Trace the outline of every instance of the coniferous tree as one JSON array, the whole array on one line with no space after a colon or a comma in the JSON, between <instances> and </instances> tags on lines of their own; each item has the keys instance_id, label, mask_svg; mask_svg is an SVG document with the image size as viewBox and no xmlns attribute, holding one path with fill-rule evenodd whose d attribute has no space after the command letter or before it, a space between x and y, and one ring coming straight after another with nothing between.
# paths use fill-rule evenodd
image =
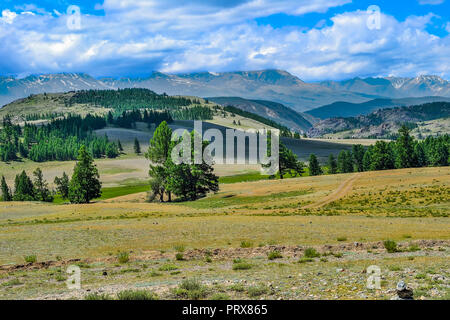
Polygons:
<instances>
[{"instance_id":1,"label":"coniferous tree","mask_svg":"<svg viewBox=\"0 0 450 320\"><path fill-rule=\"evenodd\" d=\"M35 200L35 192L33 184L31 180L27 175L25 171L21 171L23 172L20 175L16 175L15 184L15 192L13 198L16 201L31 201Z\"/></svg>"},{"instance_id":2,"label":"coniferous tree","mask_svg":"<svg viewBox=\"0 0 450 320\"><path fill-rule=\"evenodd\" d=\"M2 197L2 201L12 201L12 198L11 191L7 184L6 180L4 176L2 176L1 183Z\"/></svg>"},{"instance_id":3,"label":"coniferous tree","mask_svg":"<svg viewBox=\"0 0 450 320\"><path fill-rule=\"evenodd\" d=\"M404 124L399 130L399 136L396 142L396 153L395 164L397 168L407 168L415 166L415 160L413 159L414 151L414 138L410 136L410 132L409 128Z\"/></svg>"},{"instance_id":4,"label":"coniferous tree","mask_svg":"<svg viewBox=\"0 0 450 320\"><path fill-rule=\"evenodd\" d=\"M297 155L293 153L290 149L285 146L284 144L280 143L279 148L279 169L280 179L283 179L285 174L289 173L293 176L300 176L304 172L303 167L303 163L298 160Z\"/></svg>"},{"instance_id":5,"label":"coniferous tree","mask_svg":"<svg viewBox=\"0 0 450 320\"><path fill-rule=\"evenodd\" d=\"M315 154L311 154L309 160L309 172L310 176L317 176L323 174L322 169L319 164L318 160Z\"/></svg>"},{"instance_id":6,"label":"coniferous tree","mask_svg":"<svg viewBox=\"0 0 450 320\"><path fill-rule=\"evenodd\" d=\"M122 152L124 151L120 140L119 139L117 143L118 149L121 153Z\"/></svg>"},{"instance_id":7,"label":"coniferous tree","mask_svg":"<svg viewBox=\"0 0 450 320\"><path fill-rule=\"evenodd\" d=\"M351 153L348 151L342 150L344 151L339 152L337 164L338 162L338 168L339 172L344 173L348 173L353 172L353 162Z\"/></svg>"},{"instance_id":8,"label":"coniferous tree","mask_svg":"<svg viewBox=\"0 0 450 320\"><path fill-rule=\"evenodd\" d=\"M359 172L363 172L364 170L364 166L363 161L365 152L365 148L361 145L360 144L356 145L353 145L352 147L352 151L351 153L352 155L355 168L355 171Z\"/></svg>"},{"instance_id":9,"label":"coniferous tree","mask_svg":"<svg viewBox=\"0 0 450 320\"><path fill-rule=\"evenodd\" d=\"M329 173L332 174L336 174L337 172L337 163L333 154L330 154L328 160Z\"/></svg>"},{"instance_id":10,"label":"coniferous tree","mask_svg":"<svg viewBox=\"0 0 450 320\"><path fill-rule=\"evenodd\" d=\"M63 172L63 174L61 178L57 177L55 177L54 182L57 187L57 190L60 195L61 195L62 199L68 199L69 191L69 185L70 181L69 178L65 172Z\"/></svg>"},{"instance_id":11,"label":"coniferous tree","mask_svg":"<svg viewBox=\"0 0 450 320\"><path fill-rule=\"evenodd\" d=\"M33 173L33 174L35 178L34 182L35 194L35 200L38 201L47 202L51 202L53 201L53 197L50 192L47 182L44 180L42 172L40 168L37 168Z\"/></svg>"},{"instance_id":12,"label":"coniferous tree","mask_svg":"<svg viewBox=\"0 0 450 320\"><path fill-rule=\"evenodd\" d=\"M69 200L73 203L89 203L93 199L99 198L101 195L101 183L99 179L98 169L97 169L91 156L87 151L86 147L82 146L79 151L78 161L75 166L73 175L69 185Z\"/></svg>"}]
</instances>

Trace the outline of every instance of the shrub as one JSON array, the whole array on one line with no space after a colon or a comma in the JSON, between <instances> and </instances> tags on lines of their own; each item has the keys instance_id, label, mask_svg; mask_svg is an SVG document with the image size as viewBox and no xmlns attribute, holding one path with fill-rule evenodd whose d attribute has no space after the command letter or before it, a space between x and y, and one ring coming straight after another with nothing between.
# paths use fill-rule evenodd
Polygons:
<instances>
[{"instance_id":1,"label":"shrub","mask_svg":"<svg viewBox=\"0 0 450 320\"><path fill-rule=\"evenodd\" d=\"M181 282L181 283L178 288L176 288L172 291L175 296L181 298L186 298L192 300L198 300L206 297L208 294L207 288L202 285L197 279L186 279Z\"/></svg>"},{"instance_id":2,"label":"shrub","mask_svg":"<svg viewBox=\"0 0 450 320\"><path fill-rule=\"evenodd\" d=\"M412 252L420 251L420 247L417 245L410 245L408 249L407 250L407 251Z\"/></svg>"},{"instance_id":3,"label":"shrub","mask_svg":"<svg viewBox=\"0 0 450 320\"><path fill-rule=\"evenodd\" d=\"M38 260L37 259L36 255L27 255L29 256L25 256L24 259L26 263L34 263Z\"/></svg>"},{"instance_id":4,"label":"shrub","mask_svg":"<svg viewBox=\"0 0 450 320\"><path fill-rule=\"evenodd\" d=\"M391 240L386 240L383 242L385 249L386 249L388 253L393 253L398 252L397 245L397 243L395 241Z\"/></svg>"},{"instance_id":5,"label":"shrub","mask_svg":"<svg viewBox=\"0 0 450 320\"><path fill-rule=\"evenodd\" d=\"M125 263L129 262L129 253L127 252L119 252L117 256L117 258L120 264L121 263Z\"/></svg>"},{"instance_id":6,"label":"shrub","mask_svg":"<svg viewBox=\"0 0 450 320\"><path fill-rule=\"evenodd\" d=\"M243 248L249 248L253 246L253 243L249 241L241 241L240 247Z\"/></svg>"},{"instance_id":7,"label":"shrub","mask_svg":"<svg viewBox=\"0 0 450 320\"><path fill-rule=\"evenodd\" d=\"M303 263L312 262L315 260L311 258L307 258L303 257L304 258L300 258L298 261L298 263Z\"/></svg>"},{"instance_id":8,"label":"shrub","mask_svg":"<svg viewBox=\"0 0 450 320\"><path fill-rule=\"evenodd\" d=\"M347 241L347 238L345 237L338 237L337 240L338 241L340 242Z\"/></svg>"},{"instance_id":9,"label":"shrub","mask_svg":"<svg viewBox=\"0 0 450 320\"><path fill-rule=\"evenodd\" d=\"M157 295L149 291L145 290L135 290L137 291L131 290L126 290L118 293L117 296L118 300L156 300L158 299Z\"/></svg>"},{"instance_id":10,"label":"shrub","mask_svg":"<svg viewBox=\"0 0 450 320\"><path fill-rule=\"evenodd\" d=\"M210 256L206 256L205 258L205 262L207 263L211 263L212 262L212 258Z\"/></svg>"},{"instance_id":11,"label":"shrub","mask_svg":"<svg viewBox=\"0 0 450 320\"><path fill-rule=\"evenodd\" d=\"M184 257L182 253L177 253L175 257L176 259L176 260L180 261L184 260Z\"/></svg>"},{"instance_id":12,"label":"shrub","mask_svg":"<svg viewBox=\"0 0 450 320\"><path fill-rule=\"evenodd\" d=\"M307 258L313 258L320 257L320 254L313 248L307 248L304 253L304 257Z\"/></svg>"},{"instance_id":13,"label":"shrub","mask_svg":"<svg viewBox=\"0 0 450 320\"><path fill-rule=\"evenodd\" d=\"M280 252L278 251L272 251L268 253L268 258L269 260L273 260L282 258L282 256Z\"/></svg>"},{"instance_id":14,"label":"shrub","mask_svg":"<svg viewBox=\"0 0 450 320\"><path fill-rule=\"evenodd\" d=\"M90 293L84 297L84 300L112 300L112 299L109 295L105 294Z\"/></svg>"},{"instance_id":15,"label":"shrub","mask_svg":"<svg viewBox=\"0 0 450 320\"><path fill-rule=\"evenodd\" d=\"M179 268L175 265L171 264L164 264L166 265L162 265L159 269L159 271L171 271L176 270Z\"/></svg>"},{"instance_id":16,"label":"shrub","mask_svg":"<svg viewBox=\"0 0 450 320\"><path fill-rule=\"evenodd\" d=\"M212 296L211 296L210 300L230 300L230 296L224 293L217 293Z\"/></svg>"},{"instance_id":17,"label":"shrub","mask_svg":"<svg viewBox=\"0 0 450 320\"><path fill-rule=\"evenodd\" d=\"M230 290L237 292L244 292L245 290L244 286L242 285L244 284L239 283L237 284L233 284L235 285L230 286Z\"/></svg>"},{"instance_id":18,"label":"shrub","mask_svg":"<svg viewBox=\"0 0 450 320\"><path fill-rule=\"evenodd\" d=\"M258 286L252 286L247 289L247 292L250 298L251 296L252 298L260 296L266 294L268 291L267 287L266 287L262 285Z\"/></svg>"},{"instance_id":19,"label":"shrub","mask_svg":"<svg viewBox=\"0 0 450 320\"><path fill-rule=\"evenodd\" d=\"M247 270L252 268L252 265L250 263L244 262L236 262L238 263L234 263L232 269L235 270Z\"/></svg>"}]
</instances>

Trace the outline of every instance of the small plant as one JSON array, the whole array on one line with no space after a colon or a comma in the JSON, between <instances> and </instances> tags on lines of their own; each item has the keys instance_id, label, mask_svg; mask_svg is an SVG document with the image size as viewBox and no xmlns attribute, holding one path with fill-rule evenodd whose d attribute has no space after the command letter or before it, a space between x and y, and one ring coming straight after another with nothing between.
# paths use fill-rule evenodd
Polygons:
<instances>
[{"instance_id":1,"label":"small plant","mask_svg":"<svg viewBox=\"0 0 450 320\"><path fill-rule=\"evenodd\" d=\"M162 275L162 274L154 270L150 272L150 276L153 277L157 277Z\"/></svg>"},{"instance_id":2,"label":"small plant","mask_svg":"<svg viewBox=\"0 0 450 320\"><path fill-rule=\"evenodd\" d=\"M127 252L119 252L117 256L118 262L123 264L129 262L129 253Z\"/></svg>"},{"instance_id":3,"label":"small plant","mask_svg":"<svg viewBox=\"0 0 450 320\"><path fill-rule=\"evenodd\" d=\"M253 246L253 243L249 241L241 241L240 247L243 248L249 248Z\"/></svg>"},{"instance_id":4,"label":"small plant","mask_svg":"<svg viewBox=\"0 0 450 320\"><path fill-rule=\"evenodd\" d=\"M24 259L26 263L34 263L38 260L37 259L36 255L27 255L29 256L25 256Z\"/></svg>"},{"instance_id":5,"label":"small plant","mask_svg":"<svg viewBox=\"0 0 450 320\"><path fill-rule=\"evenodd\" d=\"M252 265L249 263L243 261L242 259L238 258L233 260L233 265L232 269L235 270L247 270L252 268Z\"/></svg>"},{"instance_id":6,"label":"small plant","mask_svg":"<svg viewBox=\"0 0 450 320\"><path fill-rule=\"evenodd\" d=\"M398 252L397 245L397 243L395 241L391 240L386 240L383 242L385 249L386 249L388 253L393 253Z\"/></svg>"},{"instance_id":7,"label":"small plant","mask_svg":"<svg viewBox=\"0 0 450 320\"><path fill-rule=\"evenodd\" d=\"M230 300L230 296L224 293L217 293L212 296L211 296L210 300Z\"/></svg>"},{"instance_id":8,"label":"small plant","mask_svg":"<svg viewBox=\"0 0 450 320\"><path fill-rule=\"evenodd\" d=\"M420 247L419 246L414 244L415 245L410 245L408 249L407 250L407 251L412 252L420 251Z\"/></svg>"},{"instance_id":9,"label":"small plant","mask_svg":"<svg viewBox=\"0 0 450 320\"><path fill-rule=\"evenodd\" d=\"M392 271L401 271L402 269L401 267L397 266L393 265L395 266L389 266L389 270Z\"/></svg>"},{"instance_id":10,"label":"small plant","mask_svg":"<svg viewBox=\"0 0 450 320\"><path fill-rule=\"evenodd\" d=\"M230 285L230 290L237 292L244 292L245 290L244 285L240 283L236 284L235 284L231 286Z\"/></svg>"},{"instance_id":11,"label":"small plant","mask_svg":"<svg viewBox=\"0 0 450 320\"><path fill-rule=\"evenodd\" d=\"M183 244L179 244L174 246L174 250L179 253L181 253L185 251L185 246Z\"/></svg>"},{"instance_id":12,"label":"small plant","mask_svg":"<svg viewBox=\"0 0 450 320\"><path fill-rule=\"evenodd\" d=\"M317 252L316 249L312 248L307 248L304 253L304 257L307 258L315 258L320 257L320 253Z\"/></svg>"},{"instance_id":13,"label":"small plant","mask_svg":"<svg viewBox=\"0 0 450 320\"><path fill-rule=\"evenodd\" d=\"M177 253L175 257L177 259L175 260L182 261L184 260L184 258L183 254L179 252L180 253Z\"/></svg>"},{"instance_id":14,"label":"small plant","mask_svg":"<svg viewBox=\"0 0 450 320\"><path fill-rule=\"evenodd\" d=\"M118 293L117 296L118 300L156 300L158 299L157 295L149 291L145 290L135 290L137 291L131 290L126 290Z\"/></svg>"},{"instance_id":15,"label":"small plant","mask_svg":"<svg viewBox=\"0 0 450 320\"><path fill-rule=\"evenodd\" d=\"M208 294L207 288L202 285L197 279L186 279L185 278L179 286L179 287L172 290L173 294L177 297L182 298L186 298L192 300L198 300L206 297Z\"/></svg>"},{"instance_id":16,"label":"small plant","mask_svg":"<svg viewBox=\"0 0 450 320\"><path fill-rule=\"evenodd\" d=\"M105 294L90 293L84 297L84 300L112 300L112 299L109 295Z\"/></svg>"},{"instance_id":17,"label":"small plant","mask_svg":"<svg viewBox=\"0 0 450 320\"><path fill-rule=\"evenodd\" d=\"M337 240L339 242L347 241L347 238L345 237L338 237Z\"/></svg>"},{"instance_id":18,"label":"small plant","mask_svg":"<svg viewBox=\"0 0 450 320\"><path fill-rule=\"evenodd\" d=\"M268 290L266 286L261 285L259 286L252 286L247 289L248 296L254 298L262 295L267 294Z\"/></svg>"},{"instance_id":19,"label":"small plant","mask_svg":"<svg viewBox=\"0 0 450 320\"><path fill-rule=\"evenodd\" d=\"M166 264L162 265L159 269L159 271L171 271L176 270L179 268L175 265L171 264Z\"/></svg>"},{"instance_id":20,"label":"small plant","mask_svg":"<svg viewBox=\"0 0 450 320\"><path fill-rule=\"evenodd\" d=\"M282 256L280 252L278 251L272 251L268 253L268 258L269 260L273 260L282 258Z\"/></svg>"},{"instance_id":21,"label":"small plant","mask_svg":"<svg viewBox=\"0 0 450 320\"><path fill-rule=\"evenodd\" d=\"M315 260L311 258L307 258L303 257L304 258L300 258L298 261L298 263L303 263L312 262Z\"/></svg>"},{"instance_id":22,"label":"small plant","mask_svg":"<svg viewBox=\"0 0 450 320\"><path fill-rule=\"evenodd\" d=\"M211 263L212 262L212 258L210 256L206 256L205 258L205 262L207 263Z\"/></svg>"}]
</instances>

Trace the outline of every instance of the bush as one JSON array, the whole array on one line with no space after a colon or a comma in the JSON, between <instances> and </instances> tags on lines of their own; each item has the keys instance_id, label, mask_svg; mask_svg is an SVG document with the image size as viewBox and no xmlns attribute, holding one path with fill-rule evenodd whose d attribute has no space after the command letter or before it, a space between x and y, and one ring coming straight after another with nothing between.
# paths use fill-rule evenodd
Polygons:
<instances>
[{"instance_id":1,"label":"bush","mask_svg":"<svg viewBox=\"0 0 450 320\"><path fill-rule=\"evenodd\" d=\"M311 258L306 258L304 257L299 259L298 263L303 263L312 262L315 260Z\"/></svg>"},{"instance_id":2,"label":"bush","mask_svg":"<svg viewBox=\"0 0 450 320\"><path fill-rule=\"evenodd\" d=\"M407 251L412 252L420 251L421 250L419 246L414 244L415 245L410 245L408 249L407 250Z\"/></svg>"},{"instance_id":3,"label":"bush","mask_svg":"<svg viewBox=\"0 0 450 320\"><path fill-rule=\"evenodd\" d=\"M385 249L386 249L388 253L393 253L398 252L397 245L397 243L395 241L391 240L386 240L383 242Z\"/></svg>"},{"instance_id":4,"label":"bush","mask_svg":"<svg viewBox=\"0 0 450 320\"><path fill-rule=\"evenodd\" d=\"M176 259L176 260L180 261L184 260L184 257L182 253L177 253L175 257Z\"/></svg>"},{"instance_id":5,"label":"bush","mask_svg":"<svg viewBox=\"0 0 450 320\"><path fill-rule=\"evenodd\" d=\"M224 293L217 293L212 296L211 296L210 300L230 300L230 296Z\"/></svg>"},{"instance_id":6,"label":"bush","mask_svg":"<svg viewBox=\"0 0 450 320\"><path fill-rule=\"evenodd\" d=\"M24 259L26 263L34 263L38 260L37 259L36 255L27 255L29 256L25 256Z\"/></svg>"},{"instance_id":7,"label":"bush","mask_svg":"<svg viewBox=\"0 0 450 320\"><path fill-rule=\"evenodd\" d=\"M109 295L105 294L90 293L84 297L84 300L112 300L112 299Z\"/></svg>"},{"instance_id":8,"label":"bush","mask_svg":"<svg viewBox=\"0 0 450 320\"><path fill-rule=\"evenodd\" d=\"M320 257L320 254L313 248L307 248L304 253L304 257L307 258L313 258Z\"/></svg>"},{"instance_id":9,"label":"bush","mask_svg":"<svg viewBox=\"0 0 450 320\"><path fill-rule=\"evenodd\" d=\"M252 265L249 263L245 262L240 259L236 259L238 260L234 260L233 266L232 269L235 270L247 270L252 268Z\"/></svg>"},{"instance_id":10,"label":"bush","mask_svg":"<svg viewBox=\"0 0 450 320\"><path fill-rule=\"evenodd\" d=\"M253 243L249 241L242 241L240 245L241 248L249 248L253 246Z\"/></svg>"},{"instance_id":11,"label":"bush","mask_svg":"<svg viewBox=\"0 0 450 320\"><path fill-rule=\"evenodd\" d=\"M206 297L208 294L207 288L202 285L197 279L187 279L182 281L178 288L176 288L172 291L175 296L181 298L186 298L192 300L198 300Z\"/></svg>"},{"instance_id":12,"label":"bush","mask_svg":"<svg viewBox=\"0 0 450 320\"><path fill-rule=\"evenodd\" d=\"M162 265L159 269L159 271L171 271L176 270L179 268L175 265L171 264L164 264L166 265Z\"/></svg>"},{"instance_id":13,"label":"bush","mask_svg":"<svg viewBox=\"0 0 450 320\"><path fill-rule=\"evenodd\" d=\"M347 241L347 238L345 237L338 237L337 240L338 241L340 242Z\"/></svg>"},{"instance_id":14,"label":"bush","mask_svg":"<svg viewBox=\"0 0 450 320\"><path fill-rule=\"evenodd\" d=\"M117 256L119 263L125 263L129 262L129 253L127 252L119 252Z\"/></svg>"},{"instance_id":15,"label":"bush","mask_svg":"<svg viewBox=\"0 0 450 320\"><path fill-rule=\"evenodd\" d=\"M268 253L268 258L269 260L273 260L282 258L282 256L280 252L278 251L272 251Z\"/></svg>"},{"instance_id":16,"label":"bush","mask_svg":"<svg viewBox=\"0 0 450 320\"><path fill-rule=\"evenodd\" d=\"M149 291L145 290L135 290L137 291L131 290L126 290L118 293L117 296L118 300L156 300L158 299L157 295Z\"/></svg>"},{"instance_id":17,"label":"bush","mask_svg":"<svg viewBox=\"0 0 450 320\"><path fill-rule=\"evenodd\" d=\"M252 286L247 289L247 292L250 298L251 296L252 298L260 296L266 294L268 291L267 287L266 287L262 285L258 286Z\"/></svg>"},{"instance_id":18,"label":"bush","mask_svg":"<svg viewBox=\"0 0 450 320\"><path fill-rule=\"evenodd\" d=\"M230 285L230 290L237 292L244 292L245 290L244 285L240 283L236 284L235 284L231 286Z\"/></svg>"}]
</instances>

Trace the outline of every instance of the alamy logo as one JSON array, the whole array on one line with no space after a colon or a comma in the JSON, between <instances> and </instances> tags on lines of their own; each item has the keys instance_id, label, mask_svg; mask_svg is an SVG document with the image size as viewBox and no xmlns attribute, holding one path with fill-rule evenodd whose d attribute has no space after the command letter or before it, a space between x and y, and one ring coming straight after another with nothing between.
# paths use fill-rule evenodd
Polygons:
<instances>
[{"instance_id":1,"label":"alamy logo","mask_svg":"<svg viewBox=\"0 0 450 320\"><path fill-rule=\"evenodd\" d=\"M194 138L184 129L178 129L173 132L172 141L178 142L172 151L171 156L172 161L176 164L200 164L204 162L210 165L217 164L261 164L263 173L269 175L273 175L277 173L279 168L279 130L273 129L268 130L264 129L251 129L245 130L225 129L225 138L223 131L214 128L206 130L203 135L203 126L201 121L194 121ZM208 141L209 143L205 148L202 141ZM268 146L270 143L270 150Z\"/></svg>"}]
</instances>

